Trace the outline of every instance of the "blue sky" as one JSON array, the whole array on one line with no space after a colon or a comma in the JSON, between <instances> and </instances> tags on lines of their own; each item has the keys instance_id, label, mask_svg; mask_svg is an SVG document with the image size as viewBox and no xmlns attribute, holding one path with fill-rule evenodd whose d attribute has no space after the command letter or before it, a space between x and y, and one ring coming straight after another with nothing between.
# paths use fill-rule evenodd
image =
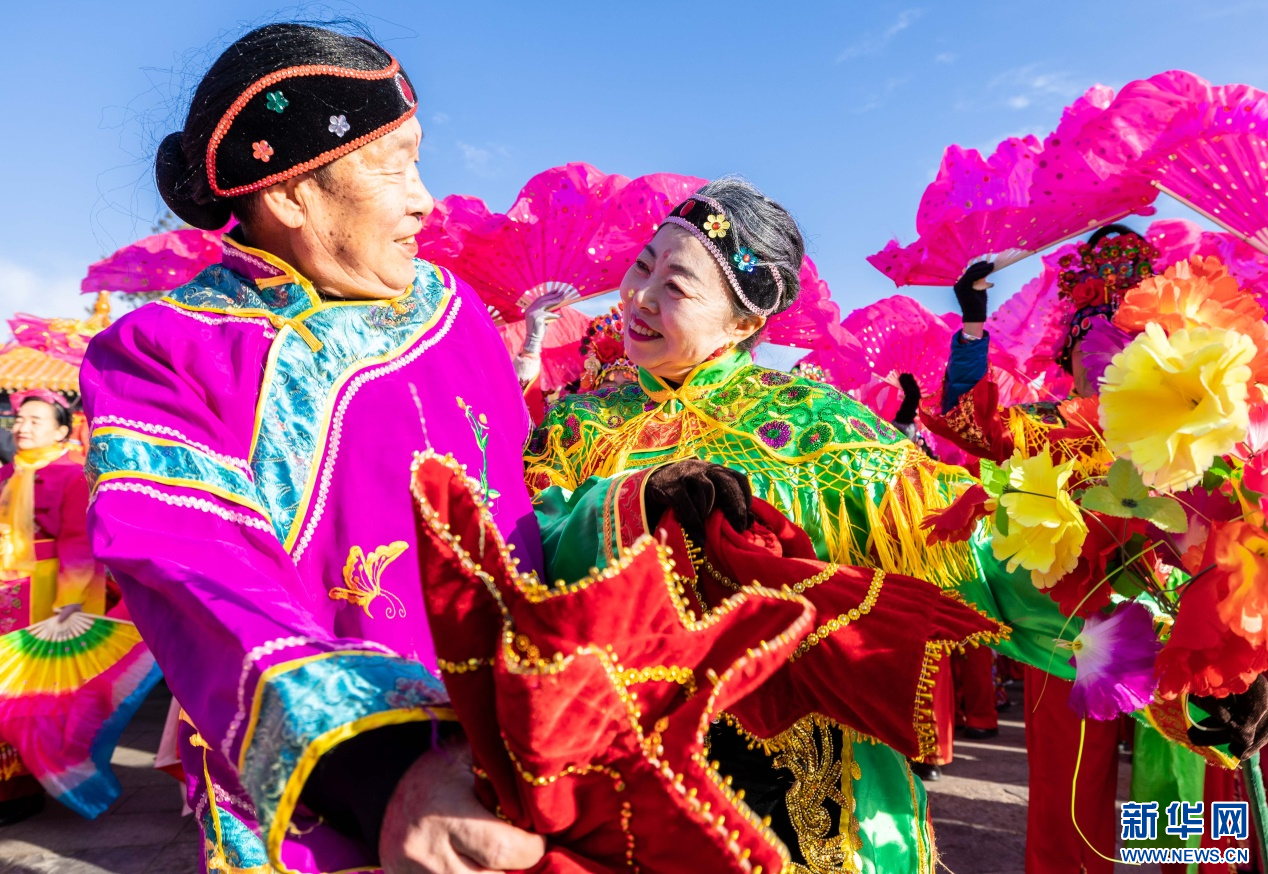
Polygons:
<instances>
[{"instance_id":1,"label":"blue sky","mask_svg":"<svg viewBox=\"0 0 1268 874\"><path fill-rule=\"evenodd\" d=\"M804 227L811 251L845 310L893 293L893 286L863 260L893 235L912 239L916 204L948 143L991 149L1003 136L1044 131L1054 125L1063 106L1095 82L1114 86L1178 66L1220 83L1238 81L1268 88L1268 3L1210 0L1098 3L658 2L363 2L270 7L260 2L11 3L0 33L0 192L0 318L19 310L71 316L85 303L73 295L88 263L150 230L161 209L149 177L154 144L180 123L189 93L213 57L246 28L273 20L356 18L401 59L416 84L427 138L420 171L436 196L457 192L480 196L498 211L506 208L523 182L540 169L578 159L626 176L665 170L707 177L740 172L792 210ZM954 306L949 290L915 290L913 294L938 312ZM1024 262L999 279L1004 294L1032 274L1037 265ZM1163 215L1187 215L1182 208L1164 203Z\"/></svg>"}]
</instances>

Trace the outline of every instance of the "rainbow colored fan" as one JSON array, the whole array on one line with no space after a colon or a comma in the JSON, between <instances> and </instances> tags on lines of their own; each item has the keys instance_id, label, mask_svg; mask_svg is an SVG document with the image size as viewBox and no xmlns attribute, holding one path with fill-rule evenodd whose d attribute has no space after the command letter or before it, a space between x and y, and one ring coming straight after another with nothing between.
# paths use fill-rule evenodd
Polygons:
<instances>
[{"instance_id":1,"label":"rainbow colored fan","mask_svg":"<svg viewBox=\"0 0 1268 874\"><path fill-rule=\"evenodd\" d=\"M1032 136L1005 139L986 159L978 151L953 145L945 151L938 175L923 194L917 216L917 242L905 247L895 239L867 260L901 287L909 285L952 285L970 264L987 258L1001 269L1041 250L1133 213L1149 215L1155 194L1146 177L1126 161L1116 162L1106 154L1091 162L1083 146L1111 102L1112 91L1097 85L1066 109L1058 126L1041 144Z\"/></svg>"},{"instance_id":2,"label":"rainbow colored fan","mask_svg":"<svg viewBox=\"0 0 1268 874\"><path fill-rule=\"evenodd\" d=\"M454 194L439 203L417 236L420 257L450 269L471 284L485 303L508 323L522 319L525 307L541 294L563 288L573 288L583 297L615 290L630 264L669 211L705 180L671 174L654 174L633 179L603 173L585 163L573 163L543 171L528 181L506 214L492 213L480 199Z\"/></svg>"},{"instance_id":3,"label":"rainbow colored fan","mask_svg":"<svg viewBox=\"0 0 1268 874\"><path fill-rule=\"evenodd\" d=\"M140 293L171 290L192 281L202 270L220 260L222 248L220 232L186 228L148 236L118 250L109 256L89 266L88 274L81 282L81 293L108 292Z\"/></svg>"},{"instance_id":4,"label":"rainbow colored fan","mask_svg":"<svg viewBox=\"0 0 1268 874\"><path fill-rule=\"evenodd\" d=\"M1163 191L1268 255L1268 204L1265 197L1268 169L1268 94L1247 85L1206 86L1210 94L1197 97L1175 117L1166 133L1142 163L1153 176L1155 185ZM1170 75L1187 77L1203 85L1205 81L1191 74L1177 72Z\"/></svg>"},{"instance_id":5,"label":"rainbow colored fan","mask_svg":"<svg viewBox=\"0 0 1268 874\"><path fill-rule=\"evenodd\" d=\"M110 767L110 760L121 732L162 675L133 623L78 612L62 622L56 616L0 637L0 739L17 749L25 766L53 797L87 818L97 817L120 795L121 787Z\"/></svg>"}]
</instances>

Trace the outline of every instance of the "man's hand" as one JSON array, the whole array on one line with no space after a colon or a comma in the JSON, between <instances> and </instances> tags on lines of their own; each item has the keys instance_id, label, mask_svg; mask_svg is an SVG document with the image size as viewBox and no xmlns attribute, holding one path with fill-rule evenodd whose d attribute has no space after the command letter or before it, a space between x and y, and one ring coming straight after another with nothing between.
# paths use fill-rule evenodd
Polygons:
<instances>
[{"instance_id":1,"label":"man's hand","mask_svg":"<svg viewBox=\"0 0 1268 874\"><path fill-rule=\"evenodd\" d=\"M533 867L543 857L546 847L544 838L509 825L484 808L474 794L469 750L464 743L435 748L422 755L400 780L385 813L379 840L380 863L385 874L471 874L475 872L517 871Z\"/></svg>"},{"instance_id":2,"label":"man's hand","mask_svg":"<svg viewBox=\"0 0 1268 874\"><path fill-rule=\"evenodd\" d=\"M82 604L77 603L66 605L58 609L57 616L59 624L66 622L71 616L82 611Z\"/></svg>"}]
</instances>

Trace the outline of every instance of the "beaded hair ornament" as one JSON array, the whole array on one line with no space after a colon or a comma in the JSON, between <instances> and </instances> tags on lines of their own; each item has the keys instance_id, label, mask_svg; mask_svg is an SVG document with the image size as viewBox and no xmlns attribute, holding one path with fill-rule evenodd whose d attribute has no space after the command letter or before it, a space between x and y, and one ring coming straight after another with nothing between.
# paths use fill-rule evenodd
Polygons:
<instances>
[{"instance_id":1,"label":"beaded hair ornament","mask_svg":"<svg viewBox=\"0 0 1268 874\"><path fill-rule=\"evenodd\" d=\"M1059 259L1058 294L1073 305L1074 311L1057 362L1069 372L1074 345L1087 333L1096 317L1113 318L1126 292L1154 274L1153 261L1159 255L1154 246L1134 232L1103 237L1094 244L1080 244L1076 254L1066 254Z\"/></svg>"},{"instance_id":2,"label":"beaded hair ornament","mask_svg":"<svg viewBox=\"0 0 1268 874\"><path fill-rule=\"evenodd\" d=\"M220 197L242 196L324 165L398 128L416 113L416 97L408 78L396 60L383 51L381 68L361 69L324 64L297 65L279 70L257 79L233 102L214 129L206 154L206 168L211 190Z\"/></svg>"},{"instance_id":3,"label":"beaded hair ornament","mask_svg":"<svg viewBox=\"0 0 1268 874\"><path fill-rule=\"evenodd\" d=\"M694 194L673 210L665 222L685 229L700 241L720 266L729 285L745 309L756 315L769 316L777 310L784 295L785 284L777 264L762 261L750 248L743 246L736 236L721 204L712 198L698 194ZM760 301L771 300L769 306L761 306Z\"/></svg>"},{"instance_id":4,"label":"beaded hair ornament","mask_svg":"<svg viewBox=\"0 0 1268 874\"><path fill-rule=\"evenodd\" d=\"M580 390L588 392L601 387L615 377L622 374L633 380L637 379L637 367L625 356L623 315L619 307L613 306L610 312L593 320L581 341L580 350L584 361L582 374L580 378Z\"/></svg>"}]
</instances>

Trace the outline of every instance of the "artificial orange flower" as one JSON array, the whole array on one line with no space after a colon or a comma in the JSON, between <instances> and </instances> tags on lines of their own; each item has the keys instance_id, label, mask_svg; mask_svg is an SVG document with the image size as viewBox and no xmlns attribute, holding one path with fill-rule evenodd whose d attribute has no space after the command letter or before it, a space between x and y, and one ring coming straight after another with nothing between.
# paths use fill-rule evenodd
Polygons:
<instances>
[{"instance_id":1,"label":"artificial orange flower","mask_svg":"<svg viewBox=\"0 0 1268 874\"><path fill-rule=\"evenodd\" d=\"M1256 646L1262 646L1268 639L1268 630L1265 619L1268 614L1268 535L1261 526L1249 524L1239 519L1217 526L1212 534L1214 559L1217 572L1227 575L1228 581L1227 592L1218 604L1219 617L1234 632Z\"/></svg>"},{"instance_id":2,"label":"artificial orange flower","mask_svg":"<svg viewBox=\"0 0 1268 874\"><path fill-rule=\"evenodd\" d=\"M1265 320L1265 311L1252 294L1242 288L1219 258L1195 256L1174 264L1162 274L1153 276L1127 292L1113 322L1124 330L1142 331L1148 323L1157 323L1169 335L1181 330L1199 327L1218 328L1236 331L1251 338L1258 352L1250 363L1252 374L1252 399L1268 399L1268 324Z\"/></svg>"}]
</instances>

